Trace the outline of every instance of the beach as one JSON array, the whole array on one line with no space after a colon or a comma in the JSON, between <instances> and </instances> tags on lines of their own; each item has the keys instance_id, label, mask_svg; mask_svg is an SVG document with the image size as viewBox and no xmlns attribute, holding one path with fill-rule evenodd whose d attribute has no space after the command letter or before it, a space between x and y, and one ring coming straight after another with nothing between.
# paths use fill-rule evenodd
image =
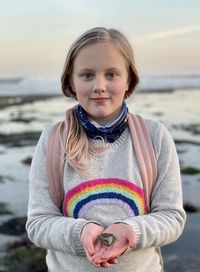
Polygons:
<instances>
[{"instance_id":1,"label":"beach","mask_svg":"<svg viewBox=\"0 0 200 272\"><path fill-rule=\"evenodd\" d=\"M164 257L165 271L173 272L177 271L188 272L195 272L200 271L200 262L199 258L200 252L198 241L200 241L200 200L199 196L200 190L200 163L199 159L200 151L200 109L199 105L200 97L200 88L196 88L190 89L186 88L180 89L167 89L161 92L157 89L156 91L152 91L135 92L132 97L127 100L128 105L131 112L137 113L148 119L152 119L162 123L168 128L172 135L175 142L180 162L182 179L184 205L187 209L187 221L185 229L182 236L173 244L162 247L162 252ZM0 271L13 271L11 270L4 270L3 259L10 249L8 245L21 240L24 234L23 223L20 231L12 231L12 224L10 229L10 233L3 228L4 224L10 220L16 218L25 218L27 213L28 193L28 175L32 156L37 142L43 128L64 118L65 111L69 108L76 104L75 102L56 94L46 95L13 95L9 96L1 95L0 112L0 208L0 254L1 260ZM27 247L27 241L21 244L19 245ZM35 271L26 269L25 271Z\"/></svg>"}]
</instances>

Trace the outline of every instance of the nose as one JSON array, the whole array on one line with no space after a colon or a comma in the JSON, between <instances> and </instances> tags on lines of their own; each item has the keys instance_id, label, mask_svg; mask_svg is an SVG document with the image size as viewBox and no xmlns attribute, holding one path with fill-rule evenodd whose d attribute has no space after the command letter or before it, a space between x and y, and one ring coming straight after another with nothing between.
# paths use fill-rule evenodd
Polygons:
<instances>
[{"instance_id":1,"label":"nose","mask_svg":"<svg viewBox=\"0 0 200 272\"><path fill-rule=\"evenodd\" d=\"M94 82L93 91L97 93L98 92L105 92L106 90L106 83L104 78L102 77L96 77L95 81Z\"/></svg>"}]
</instances>

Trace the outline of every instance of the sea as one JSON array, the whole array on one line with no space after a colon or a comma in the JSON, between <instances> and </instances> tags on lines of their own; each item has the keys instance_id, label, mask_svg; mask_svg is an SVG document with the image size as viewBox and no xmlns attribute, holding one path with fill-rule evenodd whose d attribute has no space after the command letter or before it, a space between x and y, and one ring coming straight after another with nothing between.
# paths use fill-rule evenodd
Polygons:
<instances>
[{"instance_id":1,"label":"sea","mask_svg":"<svg viewBox=\"0 0 200 272\"><path fill-rule=\"evenodd\" d=\"M7 77L0 77L0 96L31 95L57 95L61 94L60 78L55 76L29 76ZM177 74L175 75L147 75L141 76L139 84L137 88L141 91L153 92L157 91L158 92L171 91L181 89L200 89L200 74Z\"/></svg>"}]
</instances>

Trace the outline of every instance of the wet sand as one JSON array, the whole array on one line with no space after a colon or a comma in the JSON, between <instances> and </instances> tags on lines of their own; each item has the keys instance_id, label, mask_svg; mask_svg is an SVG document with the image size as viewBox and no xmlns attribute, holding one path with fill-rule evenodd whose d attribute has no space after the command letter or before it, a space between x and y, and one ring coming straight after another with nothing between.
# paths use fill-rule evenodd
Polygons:
<instances>
[{"instance_id":1,"label":"wet sand","mask_svg":"<svg viewBox=\"0 0 200 272\"><path fill-rule=\"evenodd\" d=\"M200 238L200 213L193 214L187 214L187 220L186 225L184 231L182 235L176 242L161 248L164 259L165 267L167 272L169 271L174 272L179 271L196 272L200 272L200 248L199 244Z\"/></svg>"}]
</instances>

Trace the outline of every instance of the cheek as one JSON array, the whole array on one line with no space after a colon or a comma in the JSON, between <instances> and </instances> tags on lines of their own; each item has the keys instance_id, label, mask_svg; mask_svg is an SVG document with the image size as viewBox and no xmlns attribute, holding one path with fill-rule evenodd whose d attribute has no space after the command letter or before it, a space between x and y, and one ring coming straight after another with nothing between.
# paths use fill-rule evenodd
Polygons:
<instances>
[{"instance_id":1,"label":"cheek","mask_svg":"<svg viewBox=\"0 0 200 272\"><path fill-rule=\"evenodd\" d=\"M77 93L83 94L82 93L84 94L88 89L88 86L82 82L75 82L74 87L74 91Z\"/></svg>"},{"instance_id":2,"label":"cheek","mask_svg":"<svg viewBox=\"0 0 200 272\"><path fill-rule=\"evenodd\" d=\"M79 101L79 97L81 100L87 99L91 91L89 90L91 89L89 85L87 84L85 84L81 82L81 83L76 84L74 87L75 87L75 91L78 99Z\"/></svg>"},{"instance_id":3,"label":"cheek","mask_svg":"<svg viewBox=\"0 0 200 272\"><path fill-rule=\"evenodd\" d=\"M128 84L123 82L121 83L119 83L113 84L111 88L110 89L111 92L115 95L120 96L124 96L124 95L128 88Z\"/></svg>"}]
</instances>

